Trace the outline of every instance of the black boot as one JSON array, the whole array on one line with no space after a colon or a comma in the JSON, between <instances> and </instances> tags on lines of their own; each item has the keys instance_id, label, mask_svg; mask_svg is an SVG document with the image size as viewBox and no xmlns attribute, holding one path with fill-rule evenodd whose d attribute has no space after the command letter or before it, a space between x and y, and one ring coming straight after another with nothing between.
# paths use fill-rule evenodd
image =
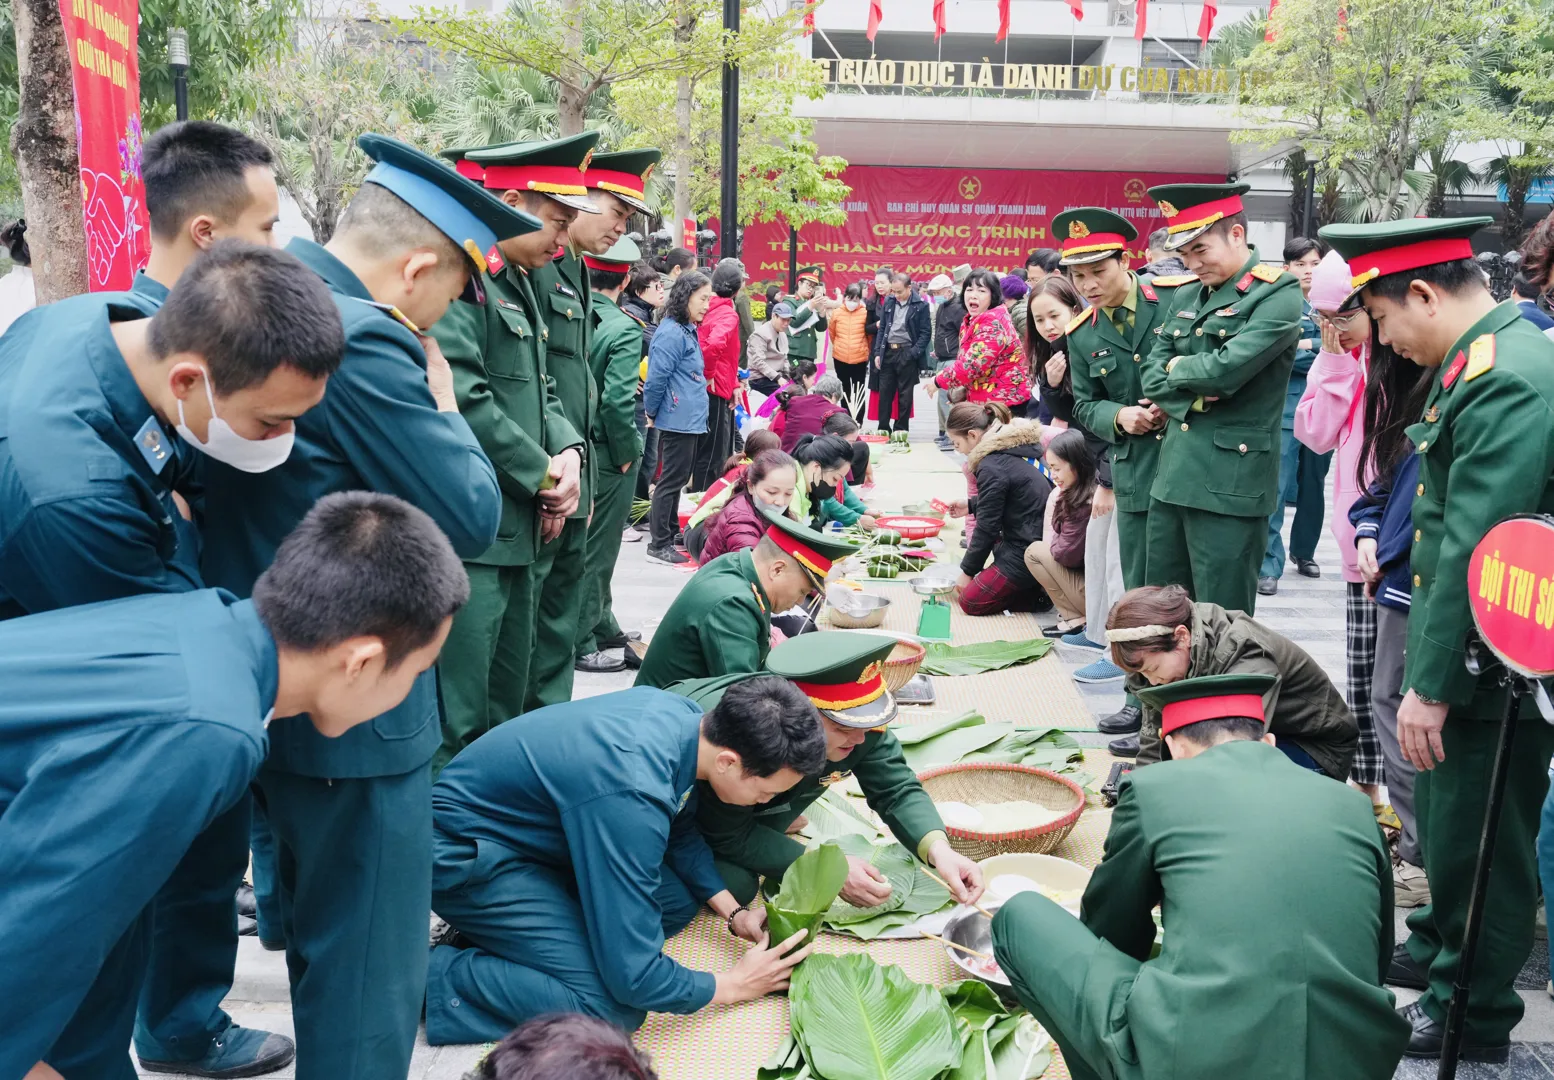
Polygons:
<instances>
[{"instance_id":1,"label":"black boot","mask_svg":"<svg viewBox=\"0 0 1554 1080\"><path fill-rule=\"evenodd\" d=\"M1441 1057L1445 1026L1435 1021L1416 1002L1400 1008L1398 1013L1412 1024L1412 1032L1404 1055L1411 1058L1437 1059ZM1464 1039L1459 1060L1501 1064L1508 1062L1510 1041L1494 1045L1475 1044Z\"/></svg>"},{"instance_id":2,"label":"black boot","mask_svg":"<svg viewBox=\"0 0 1554 1080\"><path fill-rule=\"evenodd\" d=\"M1140 741L1137 734L1126 736L1108 743L1108 749L1114 756L1123 757L1137 757L1140 750Z\"/></svg>"},{"instance_id":3,"label":"black boot","mask_svg":"<svg viewBox=\"0 0 1554 1080\"><path fill-rule=\"evenodd\" d=\"M1404 943L1395 946L1386 979L1387 985L1423 991L1429 988L1428 973L1413 960Z\"/></svg>"},{"instance_id":4,"label":"black boot","mask_svg":"<svg viewBox=\"0 0 1554 1080\"><path fill-rule=\"evenodd\" d=\"M1142 717L1140 706L1126 705L1115 713L1101 719L1096 727L1102 734L1115 735L1130 735L1141 731Z\"/></svg>"}]
</instances>

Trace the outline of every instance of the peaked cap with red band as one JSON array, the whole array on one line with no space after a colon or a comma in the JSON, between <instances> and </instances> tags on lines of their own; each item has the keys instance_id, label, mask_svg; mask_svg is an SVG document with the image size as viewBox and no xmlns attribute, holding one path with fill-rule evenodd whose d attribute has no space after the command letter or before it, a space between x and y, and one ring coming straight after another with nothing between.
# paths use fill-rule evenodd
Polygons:
<instances>
[{"instance_id":1,"label":"peaked cap with red band","mask_svg":"<svg viewBox=\"0 0 1554 1080\"><path fill-rule=\"evenodd\" d=\"M595 154L589 164L583 181L588 188L604 190L617 196L634 209L644 213L652 213L652 208L646 200L647 182L663 156L658 149L646 149Z\"/></svg>"},{"instance_id":2,"label":"peaked cap with red band","mask_svg":"<svg viewBox=\"0 0 1554 1080\"><path fill-rule=\"evenodd\" d=\"M1486 216L1459 218L1425 218L1367 224L1331 225L1320 229L1318 235L1332 246L1349 264L1353 291L1345 306L1369 283L1383 277L1420 269L1426 266L1474 258L1471 238L1482 229L1493 224L1495 219Z\"/></svg>"},{"instance_id":3,"label":"peaked cap with red band","mask_svg":"<svg viewBox=\"0 0 1554 1080\"><path fill-rule=\"evenodd\" d=\"M782 511L774 512L762 509L762 513L769 526L765 536L786 554L794 558L812 576L817 588L821 588L834 563L856 552L856 546L840 539L805 526Z\"/></svg>"},{"instance_id":4,"label":"peaked cap with red band","mask_svg":"<svg viewBox=\"0 0 1554 1080\"><path fill-rule=\"evenodd\" d=\"M1250 718L1267 724L1263 697L1277 684L1277 676L1262 673L1228 673L1187 679L1139 690L1136 694L1147 707L1160 711L1160 732L1163 736L1200 721L1237 717Z\"/></svg>"},{"instance_id":5,"label":"peaked cap with red band","mask_svg":"<svg viewBox=\"0 0 1554 1080\"><path fill-rule=\"evenodd\" d=\"M452 161L458 174L496 192L511 190L538 192L581 212L598 213L599 209L588 197L585 178L598 137L598 132L585 132L574 136L546 141L508 143L476 148L465 147L444 151L442 156Z\"/></svg>"},{"instance_id":6,"label":"peaked cap with red band","mask_svg":"<svg viewBox=\"0 0 1554 1080\"><path fill-rule=\"evenodd\" d=\"M1196 239L1220 220L1245 212L1242 196L1250 191L1250 184L1179 184L1161 185L1148 189L1149 196L1155 200L1167 223L1168 238L1165 243L1166 250L1174 251Z\"/></svg>"},{"instance_id":7,"label":"peaked cap with red band","mask_svg":"<svg viewBox=\"0 0 1554 1080\"><path fill-rule=\"evenodd\" d=\"M883 666L898 642L895 638L880 635L838 631L818 631L793 637L774 648L767 659L767 671L793 681L829 719L849 728L868 729L883 727L896 715L896 705L883 680Z\"/></svg>"},{"instance_id":8,"label":"peaked cap with red band","mask_svg":"<svg viewBox=\"0 0 1554 1080\"><path fill-rule=\"evenodd\" d=\"M1081 207L1062 212L1053 218L1051 227L1053 236L1059 239L1062 265L1069 266L1093 263L1125 251L1128 243L1137 239L1138 231L1128 220L1106 209L1097 207Z\"/></svg>"},{"instance_id":9,"label":"peaked cap with red band","mask_svg":"<svg viewBox=\"0 0 1554 1080\"><path fill-rule=\"evenodd\" d=\"M616 273L629 273L632 266L642 258L639 246L629 237L624 236L602 255L583 254L582 260L587 268Z\"/></svg>"}]
</instances>

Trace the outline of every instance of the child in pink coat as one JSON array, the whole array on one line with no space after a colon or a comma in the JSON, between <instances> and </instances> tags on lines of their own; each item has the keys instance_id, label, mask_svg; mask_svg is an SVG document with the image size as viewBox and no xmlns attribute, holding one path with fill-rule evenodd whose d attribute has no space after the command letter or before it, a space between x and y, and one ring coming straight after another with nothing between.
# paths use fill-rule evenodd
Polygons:
<instances>
[{"instance_id":1,"label":"child in pink coat","mask_svg":"<svg viewBox=\"0 0 1554 1080\"><path fill-rule=\"evenodd\" d=\"M1376 615L1358 567L1353 526L1348 511L1371 479L1356 476L1364 436L1365 392L1373 327L1363 307L1357 305L1341 310L1352 290L1351 273L1344 259L1331 251L1314 271L1310 296L1322 337L1322 347L1309 372L1306 390L1295 410L1294 436L1317 454L1336 450L1333 470L1333 504L1329 525L1340 550L1346 584L1348 701L1359 723L1360 741L1351 771L1351 780L1375 799L1382 779L1382 760L1371 711L1371 681L1375 655Z\"/></svg>"}]
</instances>

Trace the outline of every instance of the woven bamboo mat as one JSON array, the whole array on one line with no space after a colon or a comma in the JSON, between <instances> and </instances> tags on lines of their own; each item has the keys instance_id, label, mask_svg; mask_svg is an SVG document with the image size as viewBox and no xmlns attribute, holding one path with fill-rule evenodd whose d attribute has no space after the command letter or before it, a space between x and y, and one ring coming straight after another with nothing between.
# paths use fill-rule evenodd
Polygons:
<instances>
[{"instance_id":1,"label":"woven bamboo mat","mask_svg":"<svg viewBox=\"0 0 1554 1080\"><path fill-rule=\"evenodd\" d=\"M1017 667L973 676L933 676L936 702L931 706L901 706L902 722L914 723L948 718L975 709L990 722L1015 724L1026 727L1054 727L1074 731L1096 731L1096 719L1073 684L1066 665L1050 651L1038 661Z\"/></svg>"},{"instance_id":2,"label":"woven bamboo mat","mask_svg":"<svg viewBox=\"0 0 1554 1080\"><path fill-rule=\"evenodd\" d=\"M1041 627L1035 615L1027 612L978 616L966 615L952 598L948 603L951 610L951 639L956 645L1003 640L1023 640L1041 635ZM887 598L890 602L880 631L916 635L923 598L918 596L906 582L853 578L866 594Z\"/></svg>"}]
</instances>

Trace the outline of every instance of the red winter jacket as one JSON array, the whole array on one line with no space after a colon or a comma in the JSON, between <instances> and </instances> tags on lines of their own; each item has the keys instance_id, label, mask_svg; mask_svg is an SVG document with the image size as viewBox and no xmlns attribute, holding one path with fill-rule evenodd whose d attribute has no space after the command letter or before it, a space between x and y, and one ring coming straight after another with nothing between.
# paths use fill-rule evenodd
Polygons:
<instances>
[{"instance_id":1,"label":"red winter jacket","mask_svg":"<svg viewBox=\"0 0 1554 1080\"><path fill-rule=\"evenodd\" d=\"M811 393L791 399L786 410L782 410L785 420L780 430L775 420L771 429L780 435L782 451L791 454L800 438L805 434L820 435L825 421L829 416L847 411L819 394Z\"/></svg>"},{"instance_id":2,"label":"red winter jacket","mask_svg":"<svg viewBox=\"0 0 1554 1080\"><path fill-rule=\"evenodd\" d=\"M711 300L708 310L698 329L698 339L704 360L704 373L711 393L725 399L731 398L738 382L738 373L742 351L739 329L739 317L732 298L714 296Z\"/></svg>"},{"instance_id":3,"label":"red winter jacket","mask_svg":"<svg viewBox=\"0 0 1554 1080\"><path fill-rule=\"evenodd\" d=\"M768 529L768 523L754 505L748 492L743 492L732 497L705 525L705 545L699 561L703 565L722 554L755 547Z\"/></svg>"}]
</instances>

